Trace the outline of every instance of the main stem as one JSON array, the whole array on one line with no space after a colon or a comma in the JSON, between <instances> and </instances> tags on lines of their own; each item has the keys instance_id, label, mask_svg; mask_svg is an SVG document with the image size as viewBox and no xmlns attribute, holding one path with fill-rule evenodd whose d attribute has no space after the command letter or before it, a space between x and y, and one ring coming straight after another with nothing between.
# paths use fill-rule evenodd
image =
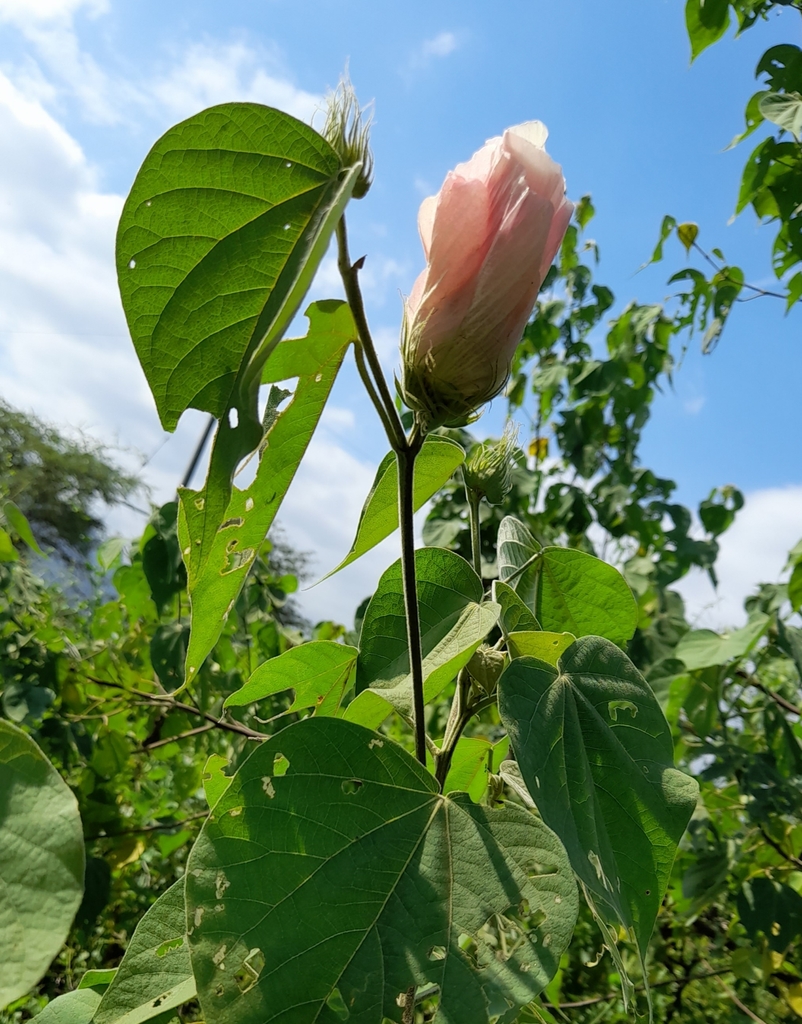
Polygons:
<instances>
[{"instance_id":1,"label":"main stem","mask_svg":"<svg viewBox=\"0 0 802 1024\"><path fill-rule=\"evenodd\" d=\"M406 614L409 654L413 693L413 715L416 755L421 764L426 764L426 745L420 617L417 595L413 519L414 509L414 463L425 439L417 424L407 437L382 370L369 328L358 278L363 258L352 264L349 253L346 224L343 216L337 226L338 266L357 331L356 360L359 373L384 427L398 463L399 520L401 535L402 559L402 577Z\"/></svg>"},{"instance_id":2,"label":"main stem","mask_svg":"<svg viewBox=\"0 0 802 1024\"><path fill-rule=\"evenodd\" d=\"M399 491L399 519L401 534L401 547L402 579L404 593L413 695L413 717L416 755L421 764L426 765L426 745L420 617L416 581L414 534L414 463L424 439L415 426L407 443L397 451Z\"/></svg>"}]
</instances>

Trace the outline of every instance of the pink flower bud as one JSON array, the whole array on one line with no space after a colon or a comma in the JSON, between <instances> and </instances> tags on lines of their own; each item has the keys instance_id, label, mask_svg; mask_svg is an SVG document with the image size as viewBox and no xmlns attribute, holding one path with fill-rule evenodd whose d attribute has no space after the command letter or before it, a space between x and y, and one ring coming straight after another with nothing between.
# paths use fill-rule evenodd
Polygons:
<instances>
[{"instance_id":1,"label":"pink flower bud","mask_svg":"<svg viewBox=\"0 0 802 1024\"><path fill-rule=\"evenodd\" d=\"M406 305L403 346L403 396L426 428L462 420L499 393L507 380L512 360L542 284L566 231L574 207L565 197L565 183L561 169L544 151L548 131L542 123L533 121L506 130L503 136L490 139L471 159L449 172L439 193L422 201L418 220L427 266L415 283Z\"/></svg>"}]
</instances>

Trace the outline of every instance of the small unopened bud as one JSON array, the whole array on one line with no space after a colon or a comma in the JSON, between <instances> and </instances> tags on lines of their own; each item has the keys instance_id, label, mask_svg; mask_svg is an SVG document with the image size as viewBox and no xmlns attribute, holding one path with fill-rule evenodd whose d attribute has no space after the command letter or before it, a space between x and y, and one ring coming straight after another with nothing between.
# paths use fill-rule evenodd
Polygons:
<instances>
[{"instance_id":1,"label":"small unopened bud","mask_svg":"<svg viewBox=\"0 0 802 1024\"><path fill-rule=\"evenodd\" d=\"M487 645L481 645L468 662L467 668L470 675L483 689L490 696L494 691L505 664L505 654Z\"/></svg>"},{"instance_id":2,"label":"small unopened bud","mask_svg":"<svg viewBox=\"0 0 802 1024\"><path fill-rule=\"evenodd\" d=\"M508 424L501 439L496 442L486 442L475 445L471 450L464 464L463 469L466 487L483 497L492 505L500 505L512 488L511 471L514 455L517 445L517 428Z\"/></svg>"},{"instance_id":3,"label":"small unopened bud","mask_svg":"<svg viewBox=\"0 0 802 1024\"><path fill-rule=\"evenodd\" d=\"M371 117L361 108L347 73L341 79L337 89L327 97L325 122L321 133L338 154L344 167L349 168L361 163L361 170L352 194L355 199L362 198L371 187L373 176L373 157L369 144Z\"/></svg>"}]
</instances>

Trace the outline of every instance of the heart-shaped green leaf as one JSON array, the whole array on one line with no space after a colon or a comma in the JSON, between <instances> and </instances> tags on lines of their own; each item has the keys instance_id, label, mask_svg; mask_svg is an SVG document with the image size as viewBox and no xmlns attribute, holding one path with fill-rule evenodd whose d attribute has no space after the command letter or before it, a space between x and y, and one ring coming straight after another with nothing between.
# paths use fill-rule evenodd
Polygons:
<instances>
[{"instance_id":1,"label":"heart-shaped green leaf","mask_svg":"<svg viewBox=\"0 0 802 1024\"><path fill-rule=\"evenodd\" d=\"M42 977L65 941L83 895L85 860L82 824L74 795L38 747L20 728L0 719L0 910L0 948L3 952L0 973L0 1009L22 996Z\"/></svg>"},{"instance_id":2,"label":"heart-shaped green leaf","mask_svg":"<svg viewBox=\"0 0 802 1024\"><path fill-rule=\"evenodd\" d=\"M336 152L316 131L286 113L254 103L231 103L209 108L171 128L156 142L142 165L124 207L117 236L117 267L122 299L131 334L165 429L172 430L187 407L207 411L220 420L235 405L246 371L258 375L261 365L298 308L349 195L343 193L343 170Z\"/></svg>"},{"instance_id":3,"label":"heart-shaped green leaf","mask_svg":"<svg viewBox=\"0 0 802 1024\"><path fill-rule=\"evenodd\" d=\"M323 579L327 578L359 558L398 528L398 471L396 454L391 451L380 463L372 488L363 508L352 548L344 560ZM414 473L414 510L418 510L447 482L454 472L464 461L465 453L459 445L447 438L436 435L428 436L415 460Z\"/></svg>"},{"instance_id":4,"label":"heart-shaped green leaf","mask_svg":"<svg viewBox=\"0 0 802 1024\"><path fill-rule=\"evenodd\" d=\"M576 636L596 635L605 637L620 645L629 640L633 634L638 620L637 604L628 585L619 571L604 561L579 550L552 546L542 549L523 523L512 517L506 517L499 526L498 543L499 573L501 580L511 586L534 614L541 628L553 632L569 632Z\"/></svg>"},{"instance_id":5,"label":"heart-shaped green leaf","mask_svg":"<svg viewBox=\"0 0 802 1024\"><path fill-rule=\"evenodd\" d=\"M439 989L438 1019L451 1024L479 1024L531 1001L555 973L571 935L577 910L575 883L565 853L555 835L533 816L512 804L498 811L478 807L463 793L452 798L440 794L434 778L398 745L361 727L333 718L310 718L288 728L258 747L242 766L203 829L187 863L187 898L192 960L204 1020L217 1024L260 1024L269 1019L305 1022L357 1021L368 1024L402 1020L404 995L425 983ZM508 945L499 942L499 923L507 930Z\"/></svg>"},{"instance_id":6,"label":"heart-shaped green leaf","mask_svg":"<svg viewBox=\"0 0 802 1024\"><path fill-rule=\"evenodd\" d=\"M425 700L433 700L469 660L498 619L499 606L491 602L481 603L483 595L482 582L469 564L458 555L445 549L424 548L416 551L417 594L420 608ZM366 611L361 632L356 686L358 691L371 688L405 714L410 714L412 707L412 685L410 672L406 616L400 559L384 573Z\"/></svg>"},{"instance_id":7,"label":"heart-shaped green leaf","mask_svg":"<svg viewBox=\"0 0 802 1024\"><path fill-rule=\"evenodd\" d=\"M564 842L575 871L605 915L633 929L641 951L645 951L668 880L676 849L695 806L698 790L697 782L673 768L673 747L670 730L653 692L629 660L614 644L600 637L584 637L570 646L555 667L531 658L515 659L499 681L499 708L525 783L543 818Z\"/></svg>"}]
</instances>

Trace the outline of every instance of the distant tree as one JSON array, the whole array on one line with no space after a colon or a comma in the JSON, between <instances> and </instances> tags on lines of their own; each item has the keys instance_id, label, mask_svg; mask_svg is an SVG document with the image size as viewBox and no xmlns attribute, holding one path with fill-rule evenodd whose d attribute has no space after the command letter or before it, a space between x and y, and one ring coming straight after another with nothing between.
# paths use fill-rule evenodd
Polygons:
<instances>
[{"instance_id":1,"label":"distant tree","mask_svg":"<svg viewBox=\"0 0 802 1024\"><path fill-rule=\"evenodd\" d=\"M33 415L15 409L0 398L0 492L15 502L27 518L39 541L55 547L63 554L76 553L85 554L102 532L101 503L109 506L126 502L142 485L138 478L124 472L114 464L106 447L80 435L70 438Z\"/></svg>"}]
</instances>

